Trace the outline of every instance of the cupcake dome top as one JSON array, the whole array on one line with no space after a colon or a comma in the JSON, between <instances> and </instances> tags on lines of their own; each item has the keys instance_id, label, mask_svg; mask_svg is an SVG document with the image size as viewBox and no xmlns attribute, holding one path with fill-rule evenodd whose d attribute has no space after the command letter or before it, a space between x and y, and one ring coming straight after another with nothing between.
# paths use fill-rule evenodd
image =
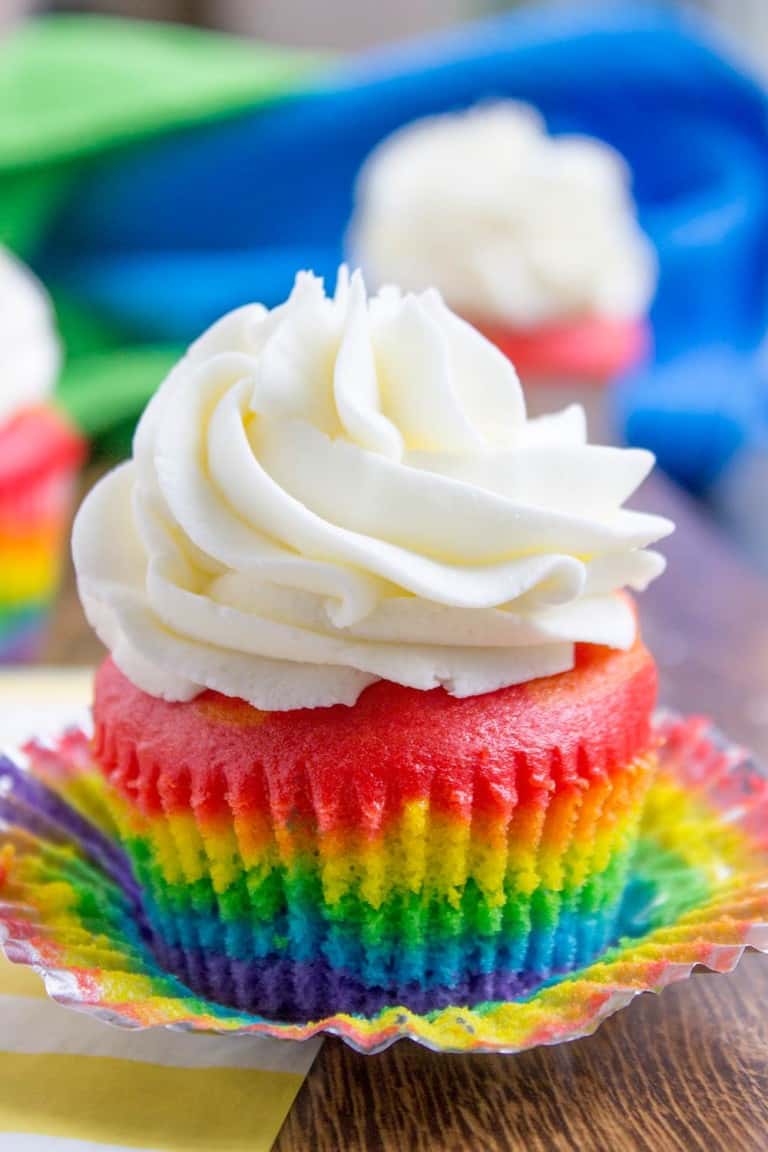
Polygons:
<instances>
[{"instance_id":1,"label":"cupcake dome top","mask_svg":"<svg viewBox=\"0 0 768 1152\"><path fill-rule=\"evenodd\" d=\"M354 703L364 688L380 678L423 691L442 686L454 697L473 696L570 669L577 641L630 649L636 634L634 614L621 588L641 589L663 569L663 558L645 547L672 530L668 521L621 508L653 464L649 453L587 445L583 414L576 406L541 420L527 420L522 391L511 363L475 330L450 312L435 291L416 296L389 289L368 300L361 276L342 273L333 298L313 276L300 273L289 301L271 312L252 304L225 317L197 342L161 386L140 423L132 460L101 481L85 501L74 528L74 555L85 612L124 673L144 691L170 701L190 699L207 688L271 711Z\"/></svg>"},{"instance_id":2,"label":"cupcake dome top","mask_svg":"<svg viewBox=\"0 0 768 1152\"><path fill-rule=\"evenodd\" d=\"M49 299L43 287L30 270L6 249L0 247L0 425L21 409L36 405L48 398L54 387L60 361L60 350Z\"/></svg>"},{"instance_id":3,"label":"cupcake dome top","mask_svg":"<svg viewBox=\"0 0 768 1152\"><path fill-rule=\"evenodd\" d=\"M210 691L183 706L162 701L134 688L110 659L97 671L94 700L95 744L100 765L123 794L147 813L188 811L191 803L213 818L231 810L278 808L287 819L314 816L359 828L380 818L385 801L396 807L429 793L438 807L467 817L473 806L499 814L525 799L546 803L553 789L581 788L628 765L651 747L651 715L656 696L656 665L639 637L628 652L578 645L573 671L461 701L440 690L421 692L381 680L364 691L355 706L267 714Z\"/></svg>"},{"instance_id":4,"label":"cupcake dome top","mask_svg":"<svg viewBox=\"0 0 768 1152\"><path fill-rule=\"evenodd\" d=\"M466 315L525 328L583 316L641 318L646 313L656 286L656 260L652 246L639 227L631 195L629 173L623 158L606 143L586 136L548 136L542 117L529 105L508 101L414 121L387 138L371 153L359 176L355 211L347 241L353 259L361 265L372 284L395 282L413 291L438 286L449 304Z\"/></svg>"}]
</instances>

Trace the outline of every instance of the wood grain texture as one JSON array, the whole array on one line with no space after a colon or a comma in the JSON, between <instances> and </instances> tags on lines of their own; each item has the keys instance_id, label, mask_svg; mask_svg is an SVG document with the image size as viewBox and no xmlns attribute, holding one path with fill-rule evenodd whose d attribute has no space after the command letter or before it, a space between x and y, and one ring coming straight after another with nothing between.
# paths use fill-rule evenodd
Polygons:
<instances>
[{"instance_id":1,"label":"wood grain texture","mask_svg":"<svg viewBox=\"0 0 768 1152\"><path fill-rule=\"evenodd\" d=\"M699 975L656 996L641 996L588 1039L515 1057L439 1056L405 1042L376 1057L361 1057L337 1041L327 1040L275 1145L276 1152L453 1152L460 1150L547 1152L565 1150L584 1152L763 1152L768 1146L768 959L752 955L729 977ZM679 529L664 546L670 570L642 597L643 628L660 664L662 702L681 710L709 713L730 736L749 745L768 762L768 587L745 567L693 505L659 478L649 483L638 505L671 515ZM45 658L56 663L94 663L103 651L82 620L70 571Z\"/></svg>"},{"instance_id":2,"label":"wood grain texture","mask_svg":"<svg viewBox=\"0 0 768 1152\"><path fill-rule=\"evenodd\" d=\"M277 1140L275 1151L341 1152L498 1150L605 1152L716 1152L765 1152L768 1084L768 964L763 957L748 956L736 977L699 977L654 996L640 997L588 1039L515 1056L439 1056L404 1042L376 1057L362 1057L337 1042L327 1040Z\"/></svg>"}]
</instances>

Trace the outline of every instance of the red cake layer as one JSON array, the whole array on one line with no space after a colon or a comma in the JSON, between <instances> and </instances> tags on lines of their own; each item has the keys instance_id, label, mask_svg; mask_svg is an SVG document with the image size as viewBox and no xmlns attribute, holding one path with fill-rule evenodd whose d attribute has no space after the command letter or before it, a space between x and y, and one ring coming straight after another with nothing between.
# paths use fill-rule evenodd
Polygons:
<instances>
[{"instance_id":1,"label":"red cake layer","mask_svg":"<svg viewBox=\"0 0 768 1152\"><path fill-rule=\"evenodd\" d=\"M604 382L642 361L649 353L650 333L644 321L611 317L585 317L568 323L544 325L529 329L516 329L500 324L473 321L476 327L509 358L522 378L528 383L537 379L564 379L576 382Z\"/></svg>"},{"instance_id":2,"label":"red cake layer","mask_svg":"<svg viewBox=\"0 0 768 1152\"><path fill-rule=\"evenodd\" d=\"M52 407L40 406L22 410L0 426L0 496L10 495L18 489L53 473L77 468L84 458L85 446L83 439L62 414Z\"/></svg>"},{"instance_id":3,"label":"red cake layer","mask_svg":"<svg viewBox=\"0 0 768 1152\"><path fill-rule=\"evenodd\" d=\"M283 821L320 818L326 827L377 826L384 813L400 810L406 801L429 797L433 810L464 818L471 812L505 820L516 803L536 803L542 794L571 789L631 761L649 747L651 714L656 698L656 671L652 658L639 639L629 653L581 644L573 671L473 698L455 699L440 688L426 693L382 681L365 690L355 705L262 714L244 702L208 692L189 703L170 704L138 690L108 658L97 673L94 706L96 759L110 779L145 812L189 810L190 805L207 818L261 813Z\"/></svg>"}]
</instances>

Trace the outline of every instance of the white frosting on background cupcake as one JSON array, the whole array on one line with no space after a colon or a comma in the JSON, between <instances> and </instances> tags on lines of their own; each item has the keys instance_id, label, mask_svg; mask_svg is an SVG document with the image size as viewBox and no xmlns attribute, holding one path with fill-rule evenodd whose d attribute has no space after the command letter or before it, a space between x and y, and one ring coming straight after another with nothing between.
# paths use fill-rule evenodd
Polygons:
<instances>
[{"instance_id":1,"label":"white frosting on background cupcake","mask_svg":"<svg viewBox=\"0 0 768 1152\"><path fill-rule=\"evenodd\" d=\"M30 270L8 251L0 247L0 423L19 410L46 400L54 388L60 363L60 348L55 329L52 307L44 288Z\"/></svg>"},{"instance_id":2,"label":"white frosting on background cupcake","mask_svg":"<svg viewBox=\"0 0 768 1152\"><path fill-rule=\"evenodd\" d=\"M188 699L207 686L271 711L354 702L365 686L380 677L423 690L441 685L457 696L473 695L571 668L577 640L628 648L636 637L633 610L619 589L644 587L665 565L647 546L672 530L668 520L620 508L653 465L650 453L587 445L583 413L577 406L540 420L529 420L515 370L495 347L447 309L436 292L408 296L390 288L369 301L359 273L349 281L343 269L335 297L326 298L321 281L300 273L289 301L270 312L255 304L227 315L194 344L151 400L136 435L133 459L102 480L85 500L77 519L72 543L81 596L89 619L123 671L142 689L170 700Z\"/></svg>"},{"instance_id":3,"label":"white frosting on background cupcake","mask_svg":"<svg viewBox=\"0 0 768 1152\"><path fill-rule=\"evenodd\" d=\"M352 261L362 267L370 284L398 283L405 290L420 291L435 285L450 306L468 316L524 328L589 314L638 319L646 314L656 286L656 259L651 244L638 226L627 167L621 156L603 141L583 136L549 136L541 116L527 104L504 102L413 122L383 141L369 156L358 178L356 209L347 238Z\"/></svg>"}]
</instances>

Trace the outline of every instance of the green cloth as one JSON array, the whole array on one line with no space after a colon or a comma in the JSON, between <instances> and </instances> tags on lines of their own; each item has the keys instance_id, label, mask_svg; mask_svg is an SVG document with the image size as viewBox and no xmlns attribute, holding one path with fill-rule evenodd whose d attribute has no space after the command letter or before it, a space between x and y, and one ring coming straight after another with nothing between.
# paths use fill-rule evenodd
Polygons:
<instances>
[{"instance_id":1,"label":"green cloth","mask_svg":"<svg viewBox=\"0 0 768 1152\"><path fill-rule=\"evenodd\" d=\"M318 57L178 25L134 22L93 16L59 16L33 21L4 44L0 58L0 168L6 170L92 154L101 148L250 107L293 89Z\"/></svg>"},{"instance_id":2,"label":"green cloth","mask_svg":"<svg viewBox=\"0 0 768 1152\"><path fill-rule=\"evenodd\" d=\"M0 45L0 241L34 262L34 254L54 225L57 210L87 174L89 165L112 151L180 128L221 119L298 91L322 63L320 57L182 26L128 21L105 17L69 15L44 18L30 23ZM124 332L99 317L81 315L68 301L55 301L67 355L60 398L89 436L101 435L114 428L129 430L136 415L180 350L138 346L136 333Z\"/></svg>"},{"instance_id":3,"label":"green cloth","mask_svg":"<svg viewBox=\"0 0 768 1152\"><path fill-rule=\"evenodd\" d=\"M185 349L175 346L137 345L111 349L104 352L72 357L63 372L57 395L62 406L82 429L86 429L90 438L97 441L103 452L122 456L128 453L136 417Z\"/></svg>"},{"instance_id":4,"label":"green cloth","mask_svg":"<svg viewBox=\"0 0 768 1152\"><path fill-rule=\"evenodd\" d=\"M106 322L68 298L54 292L53 298L60 330L66 334L67 359L58 386L58 398L61 405L104 455L121 456L129 454L136 418L165 376L186 350L180 345L127 344L123 333L114 323Z\"/></svg>"}]
</instances>

